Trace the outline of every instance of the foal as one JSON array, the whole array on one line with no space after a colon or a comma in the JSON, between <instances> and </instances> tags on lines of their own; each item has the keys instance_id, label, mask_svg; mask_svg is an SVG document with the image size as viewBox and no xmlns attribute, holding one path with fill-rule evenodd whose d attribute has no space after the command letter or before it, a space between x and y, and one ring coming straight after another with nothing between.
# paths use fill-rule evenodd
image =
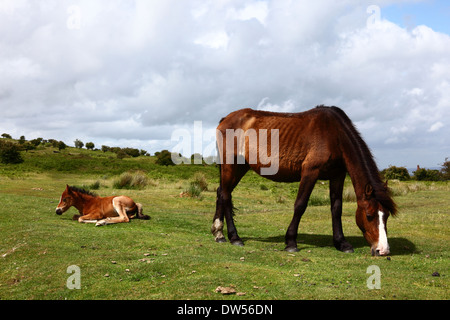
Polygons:
<instances>
[{"instance_id":1,"label":"foal","mask_svg":"<svg viewBox=\"0 0 450 320\"><path fill-rule=\"evenodd\" d=\"M143 208L141 204L134 202L131 198L124 196L99 197L90 192L75 187L71 187L67 185L65 190L62 195L60 202L56 209L56 214L61 215L73 206L78 210L81 215L74 215L74 219L81 223L94 223L98 226L102 226L110 224L129 222L129 218L136 218L145 220L149 220L150 217L142 214Z\"/></svg>"}]
</instances>

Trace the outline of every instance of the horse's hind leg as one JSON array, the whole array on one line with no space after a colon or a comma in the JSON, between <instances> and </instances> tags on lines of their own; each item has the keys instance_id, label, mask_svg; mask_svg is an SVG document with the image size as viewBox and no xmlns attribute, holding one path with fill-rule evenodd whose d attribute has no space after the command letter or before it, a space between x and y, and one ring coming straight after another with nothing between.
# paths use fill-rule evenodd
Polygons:
<instances>
[{"instance_id":1,"label":"horse's hind leg","mask_svg":"<svg viewBox=\"0 0 450 320\"><path fill-rule=\"evenodd\" d=\"M96 223L96 226L102 226L112 224L129 222L129 218L126 212L125 206L122 202L122 198L121 197L117 197L112 200L114 209L118 214L118 217L111 217L101 220Z\"/></svg>"},{"instance_id":2,"label":"horse's hind leg","mask_svg":"<svg viewBox=\"0 0 450 320\"><path fill-rule=\"evenodd\" d=\"M211 228L211 232L214 236L216 242L221 243L226 242L226 240L223 233L224 221L224 205L222 199L221 192L222 194L222 189L219 185L219 187L217 190L216 211Z\"/></svg>"},{"instance_id":3,"label":"horse's hind leg","mask_svg":"<svg viewBox=\"0 0 450 320\"><path fill-rule=\"evenodd\" d=\"M217 192L216 211L211 229L212 232L215 237L216 242L226 242L223 235L224 217L226 220L229 241L234 245L242 246L244 244L237 233L233 218L233 206L231 193L239 182L249 169L249 165L225 164L221 164L221 185L218 189Z\"/></svg>"}]
</instances>

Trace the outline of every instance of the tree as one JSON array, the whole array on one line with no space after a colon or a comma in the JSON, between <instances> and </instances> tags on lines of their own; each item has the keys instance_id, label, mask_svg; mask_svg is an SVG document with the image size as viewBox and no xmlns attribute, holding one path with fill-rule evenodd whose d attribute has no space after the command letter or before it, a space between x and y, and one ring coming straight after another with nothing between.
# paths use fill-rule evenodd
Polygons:
<instances>
[{"instance_id":1,"label":"tree","mask_svg":"<svg viewBox=\"0 0 450 320\"><path fill-rule=\"evenodd\" d=\"M446 158L444 163L442 164L441 169L441 175L444 180L450 180L450 162L449 158Z\"/></svg>"},{"instance_id":2,"label":"tree","mask_svg":"<svg viewBox=\"0 0 450 320\"><path fill-rule=\"evenodd\" d=\"M3 133L1 136L6 139L12 139L11 135L7 134L8 133Z\"/></svg>"},{"instance_id":3,"label":"tree","mask_svg":"<svg viewBox=\"0 0 450 320\"><path fill-rule=\"evenodd\" d=\"M1 163L6 164L18 164L24 162L24 161L20 153L19 148L16 144L9 142L2 142L4 141L0 142L0 159Z\"/></svg>"},{"instance_id":4,"label":"tree","mask_svg":"<svg viewBox=\"0 0 450 320\"><path fill-rule=\"evenodd\" d=\"M86 144L86 148L89 150L93 150L95 148L95 144L92 142L87 142Z\"/></svg>"},{"instance_id":5,"label":"tree","mask_svg":"<svg viewBox=\"0 0 450 320\"><path fill-rule=\"evenodd\" d=\"M103 145L102 144L101 150L105 153L112 150L111 149L109 146Z\"/></svg>"},{"instance_id":6,"label":"tree","mask_svg":"<svg viewBox=\"0 0 450 320\"><path fill-rule=\"evenodd\" d=\"M31 140L30 143L37 147L38 146L40 145L43 140L43 138L38 138Z\"/></svg>"},{"instance_id":7,"label":"tree","mask_svg":"<svg viewBox=\"0 0 450 320\"><path fill-rule=\"evenodd\" d=\"M66 149L67 146L66 145L63 141L59 141L57 145L57 146L60 151L64 149Z\"/></svg>"},{"instance_id":8,"label":"tree","mask_svg":"<svg viewBox=\"0 0 450 320\"><path fill-rule=\"evenodd\" d=\"M116 153L118 159L122 159L128 157L127 152L126 154L125 150L121 149L117 152Z\"/></svg>"},{"instance_id":9,"label":"tree","mask_svg":"<svg viewBox=\"0 0 450 320\"><path fill-rule=\"evenodd\" d=\"M414 178L419 181L439 181L440 179L440 177L439 170L435 170L420 168L418 168L414 173Z\"/></svg>"},{"instance_id":10,"label":"tree","mask_svg":"<svg viewBox=\"0 0 450 320\"><path fill-rule=\"evenodd\" d=\"M138 149L132 148L123 148L122 150L128 155L132 157L139 157L140 155L140 151Z\"/></svg>"},{"instance_id":11,"label":"tree","mask_svg":"<svg viewBox=\"0 0 450 320\"><path fill-rule=\"evenodd\" d=\"M75 147L80 149L83 148L84 144L83 142L78 139L77 139L74 141Z\"/></svg>"},{"instance_id":12,"label":"tree","mask_svg":"<svg viewBox=\"0 0 450 320\"><path fill-rule=\"evenodd\" d=\"M29 141L25 142L22 146L23 150L25 150L27 152L30 150L35 150L36 148L37 147L30 142Z\"/></svg>"},{"instance_id":13,"label":"tree","mask_svg":"<svg viewBox=\"0 0 450 320\"><path fill-rule=\"evenodd\" d=\"M156 152L155 155L157 157L156 164L167 166L170 166L175 165L172 160L172 156L170 151L166 150L162 150L161 152Z\"/></svg>"},{"instance_id":14,"label":"tree","mask_svg":"<svg viewBox=\"0 0 450 320\"><path fill-rule=\"evenodd\" d=\"M19 144L23 145L26 141L25 138L26 137L22 135L19 140Z\"/></svg>"}]
</instances>

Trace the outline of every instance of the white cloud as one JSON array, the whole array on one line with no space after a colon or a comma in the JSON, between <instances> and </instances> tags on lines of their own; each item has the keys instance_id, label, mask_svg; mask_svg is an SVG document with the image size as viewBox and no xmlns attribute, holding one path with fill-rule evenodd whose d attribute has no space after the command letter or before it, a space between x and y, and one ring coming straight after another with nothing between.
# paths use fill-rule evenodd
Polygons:
<instances>
[{"instance_id":1,"label":"white cloud","mask_svg":"<svg viewBox=\"0 0 450 320\"><path fill-rule=\"evenodd\" d=\"M429 128L428 132L435 132L439 130L443 127L444 127L444 124L441 122L439 121L435 123Z\"/></svg>"},{"instance_id":2,"label":"white cloud","mask_svg":"<svg viewBox=\"0 0 450 320\"><path fill-rule=\"evenodd\" d=\"M67 144L82 136L99 144L130 143L151 147L167 146L173 127L192 126L194 120L202 120L207 127L214 127L223 116L238 108L251 107L266 110L290 112L302 111L323 103L338 106L345 110L357 125L383 166L396 163L407 152L412 164L434 165L449 155L449 148L439 136L450 136L450 37L422 25L409 31L383 19L367 28L367 9L374 1L361 1L356 5L351 1L227 0L151 1L139 0L98 2L83 0L76 3L80 10L80 29L67 28L72 1L1 1L0 10L0 88L1 130L16 136L67 139ZM429 149L441 150L440 159L428 157L426 152L414 152L413 144L417 150ZM395 1L387 0L379 2L382 18L383 6Z\"/></svg>"}]
</instances>

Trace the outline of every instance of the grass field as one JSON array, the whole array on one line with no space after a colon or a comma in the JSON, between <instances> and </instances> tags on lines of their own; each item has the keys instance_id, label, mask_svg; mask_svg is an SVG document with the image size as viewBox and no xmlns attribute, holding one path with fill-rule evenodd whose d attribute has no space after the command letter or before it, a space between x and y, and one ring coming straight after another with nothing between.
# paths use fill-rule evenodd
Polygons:
<instances>
[{"instance_id":1,"label":"grass field","mask_svg":"<svg viewBox=\"0 0 450 320\"><path fill-rule=\"evenodd\" d=\"M345 254L333 249L330 210L328 206L328 181L318 182L307 210L300 224L298 241L300 252L292 254L284 251L284 235L291 219L297 184L277 184L248 173L234 193L234 204L238 209L235 223L246 246L240 247L215 243L210 231L215 205L215 190L218 185L218 168L199 166L164 167L156 166L152 157L119 160L108 154L70 148L58 154L47 148L24 155L25 163L14 166L0 165L0 299L212 299L216 300L291 299L449 299L450 185L446 182L391 182L399 210L399 216L388 220L388 238L391 249L390 257L372 257L368 246L356 225L354 217L356 205L351 199L351 181L345 182L348 201L344 203L343 226L345 235L355 249L354 254ZM87 186L99 181L100 187L96 192L102 196L126 194L144 205L144 213L152 216L150 221L133 220L129 223L98 228L72 221L73 209L61 216L55 216L55 208L66 185ZM114 181L122 172L138 169L146 173L151 181L143 190L118 190L113 188ZM198 171L208 181L208 188L197 198L180 196ZM67 268L73 265L80 267L81 289L71 290L67 286ZM381 289L368 290L367 279L372 275L365 272L373 264L381 269ZM232 287L240 294L224 295L214 291L219 286Z\"/></svg>"}]
</instances>

